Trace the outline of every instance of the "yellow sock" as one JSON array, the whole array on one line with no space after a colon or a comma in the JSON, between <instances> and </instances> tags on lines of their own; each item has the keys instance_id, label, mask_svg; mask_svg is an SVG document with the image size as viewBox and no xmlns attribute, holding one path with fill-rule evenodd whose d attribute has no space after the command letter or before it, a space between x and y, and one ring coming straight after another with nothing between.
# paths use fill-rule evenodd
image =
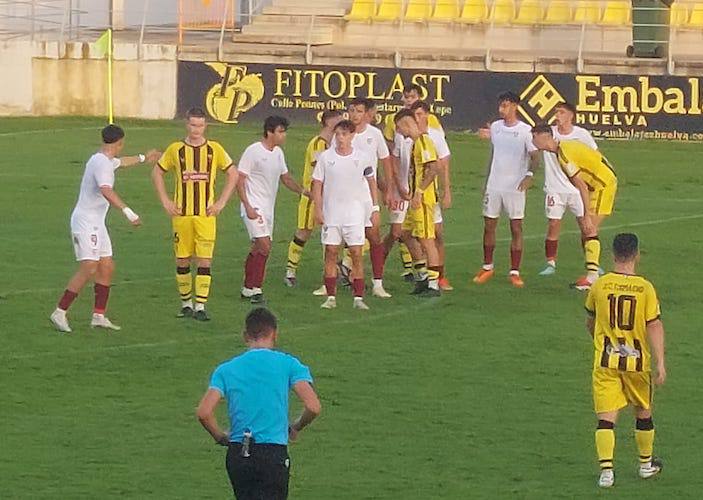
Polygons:
<instances>
[{"instance_id":1,"label":"yellow sock","mask_svg":"<svg viewBox=\"0 0 703 500\"><path fill-rule=\"evenodd\" d=\"M292 241L290 242L288 250L288 254L287 269L288 270L294 273L297 269L303 253L305 243L306 242L294 237Z\"/></svg>"},{"instance_id":2,"label":"yellow sock","mask_svg":"<svg viewBox=\"0 0 703 500\"><path fill-rule=\"evenodd\" d=\"M586 240L585 245L584 244L585 256L586 270L589 275L598 275L600 258L601 248L600 242L597 237Z\"/></svg>"},{"instance_id":3,"label":"yellow sock","mask_svg":"<svg viewBox=\"0 0 703 500\"><path fill-rule=\"evenodd\" d=\"M199 267L195 279L195 298L196 304L205 304L208 299L211 281L210 268Z\"/></svg>"},{"instance_id":4,"label":"yellow sock","mask_svg":"<svg viewBox=\"0 0 703 500\"><path fill-rule=\"evenodd\" d=\"M416 281L421 281L425 279L428 275L427 263L425 259L419 260L414 262L413 265L415 277Z\"/></svg>"},{"instance_id":5,"label":"yellow sock","mask_svg":"<svg viewBox=\"0 0 703 500\"><path fill-rule=\"evenodd\" d=\"M613 429L598 428L595 433L595 439L596 447L599 463L601 469L613 469L613 460L615 445L615 433Z\"/></svg>"},{"instance_id":6,"label":"yellow sock","mask_svg":"<svg viewBox=\"0 0 703 500\"><path fill-rule=\"evenodd\" d=\"M413 261L412 256L408 248L402 241L399 245L400 255L404 270L404 273L412 272L413 266Z\"/></svg>"},{"instance_id":7,"label":"yellow sock","mask_svg":"<svg viewBox=\"0 0 703 500\"><path fill-rule=\"evenodd\" d=\"M652 458L655 433L654 429L648 430L635 429L635 438L639 454L639 460L640 464L648 464Z\"/></svg>"},{"instance_id":8,"label":"yellow sock","mask_svg":"<svg viewBox=\"0 0 703 500\"><path fill-rule=\"evenodd\" d=\"M190 267L177 267L177 272L176 277L177 285L181 300L185 302L192 300L192 277L190 271Z\"/></svg>"}]
</instances>

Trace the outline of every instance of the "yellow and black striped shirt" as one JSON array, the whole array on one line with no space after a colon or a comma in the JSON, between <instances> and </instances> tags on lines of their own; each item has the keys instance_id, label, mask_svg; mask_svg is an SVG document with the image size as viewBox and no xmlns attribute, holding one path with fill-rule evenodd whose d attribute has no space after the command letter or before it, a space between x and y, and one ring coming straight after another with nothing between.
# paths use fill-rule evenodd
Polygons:
<instances>
[{"instance_id":1,"label":"yellow and black striped shirt","mask_svg":"<svg viewBox=\"0 0 703 500\"><path fill-rule=\"evenodd\" d=\"M174 201L184 216L205 216L207 208L215 201L215 183L218 170L227 171L233 164L232 159L219 143L207 140L202 146L191 146L182 141L173 142L166 150L158 161L158 166L164 171L173 171L175 183L174 194Z\"/></svg>"},{"instance_id":2,"label":"yellow and black striped shirt","mask_svg":"<svg viewBox=\"0 0 703 500\"><path fill-rule=\"evenodd\" d=\"M320 153L324 152L329 146L325 139L318 135L312 138L309 142L307 146L304 158L304 166L302 184L305 189L310 190L312 182L312 174L317 162L317 159Z\"/></svg>"},{"instance_id":3,"label":"yellow and black striped shirt","mask_svg":"<svg viewBox=\"0 0 703 500\"><path fill-rule=\"evenodd\" d=\"M409 175L410 191L414 196L416 189L420 187L425 176L427 165L437 161L437 152L434 143L427 133L423 134L414 141L411 158ZM434 182L429 185L425 190L423 194L423 202L427 205L434 205L437 201L437 179L435 178Z\"/></svg>"},{"instance_id":4,"label":"yellow and black striped shirt","mask_svg":"<svg viewBox=\"0 0 703 500\"><path fill-rule=\"evenodd\" d=\"M600 190L617 184L617 177L612 167L606 158L597 150L592 149L588 146L576 140L563 140L559 144L557 155L561 168L569 178L578 175L592 191Z\"/></svg>"}]
</instances>

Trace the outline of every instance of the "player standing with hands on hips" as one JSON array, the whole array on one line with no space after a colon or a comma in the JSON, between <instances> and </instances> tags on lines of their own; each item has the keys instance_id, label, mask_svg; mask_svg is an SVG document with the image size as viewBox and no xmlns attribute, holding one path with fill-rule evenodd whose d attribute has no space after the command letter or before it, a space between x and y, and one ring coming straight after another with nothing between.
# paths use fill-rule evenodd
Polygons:
<instances>
[{"instance_id":1,"label":"player standing with hands on hips","mask_svg":"<svg viewBox=\"0 0 703 500\"><path fill-rule=\"evenodd\" d=\"M265 308L255 308L246 316L244 338L248 348L246 352L218 366L212 375L209 388L202 399L197 411L198 420L218 444L227 447L226 466L235 496L240 500L285 500L288 495L290 460L287 448L288 441L295 441L299 433L320 414L321 405L312 385L313 380L309 368L293 356L275 350L278 334L276 317ZM289 393L292 388L305 406L298 420L288 425ZM219 428L215 414L216 407L223 398L227 400L230 428L229 434Z\"/></svg>"},{"instance_id":2,"label":"player standing with hands on hips","mask_svg":"<svg viewBox=\"0 0 703 500\"><path fill-rule=\"evenodd\" d=\"M91 326L120 331L120 327L112 323L105 315L114 268L111 242L105 221L110 204L120 209L132 225L139 226L141 221L138 215L126 205L119 195L113 190L116 170L143 163L156 161L160 153L154 150L135 156L117 158L123 148L125 134L122 128L115 125L109 125L102 129L102 147L87 162L81 183L79 198L71 216L71 232L76 258L79 262L79 269L70 280L55 310L50 317L51 322L60 332L72 332L67 320L66 312L79 293L89 280L95 280L95 301Z\"/></svg>"}]
</instances>

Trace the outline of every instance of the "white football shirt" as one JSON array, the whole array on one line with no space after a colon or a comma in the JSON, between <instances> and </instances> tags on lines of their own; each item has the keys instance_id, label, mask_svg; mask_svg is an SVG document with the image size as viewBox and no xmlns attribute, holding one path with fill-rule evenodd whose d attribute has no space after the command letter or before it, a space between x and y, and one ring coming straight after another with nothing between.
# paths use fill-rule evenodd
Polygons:
<instances>
[{"instance_id":1,"label":"white football shirt","mask_svg":"<svg viewBox=\"0 0 703 500\"><path fill-rule=\"evenodd\" d=\"M331 148L321 153L312 175L312 179L323 183L323 203L322 210L326 226L341 226L364 225L369 217L371 206L371 197L367 177L373 177L373 158L354 147L348 156L341 156L336 150Z\"/></svg>"},{"instance_id":2,"label":"white football shirt","mask_svg":"<svg viewBox=\"0 0 703 500\"><path fill-rule=\"evenodd\" d=\"M531 127L525 123L520 121L512 126L506 126L503 119L492 122L490 129L493 153L487 185L487 190L502 192L515 192L528 171L530 153L537 150L532 142Z\"/></svg>"},{"instance_id":3,"label":"white football shirt","mask_svg":"<svg viewBox=\"0 0 703 500\"><path fill-rule=\"evenodd\" d=\"M279 185L280 177L288 171L283 151L277 146L272 150L268 150L260 141L248 146L242 155L237 170L247 176L246 189L247 197L251 206L258 209L260 213L268 218L273 219L275 204ZM244 205L241 203L241 214L245 215Z\"/></svg>"},{"instance_id":4,"label":"white football shirt","mask_svg":"<svg viewBox=\"0 0 703 500\"><path fill-rule=\"evenodd\" d=\"M364 153L373 159L374 176L376 173L378 160L386 159L391 155L382 132L376 127L367 124L363 131L355 133L351 143L354 149ZM329 149L335 149L337 145L335 137L333 137Z\"/></svg>"},{"instance_id":5,"label":"white football shirt","mask_svg":"<svg viewBox=\"0 0 703 500\"><path fill-rule=\"evenodd\" d=\"M86 226L100 226L105 224L105 220L109 207L109 203L100 190L101 186L113 187L115 176L114 172L120 165L120 160L116 158L111 159L101 152L92 155L86 164L80 187L79 197L71 216L71 225L79 229Z\"/></svg>"},{"instance_id":6,"label":"white football shirt","mask_svg":"<svg viewBox=\"0 0 703 500\"><path fill-rule=\"evenodd\" d=\"M409 172L411 160L413 144L412 139L403 137L401 134L396 134L394 144L393 155L399 159L399 183L407 189L409 189ZM434 128L428 128L428 134L434 145L437 152L437 156L439 160L449 157L451 153L443 130Z\"/></svg>"},{"instance_id":7,"label":"white football shirt","mask_svg":"<svg viewBox=\"0 0 703 500\"><path fill-rule=\"evenodd\" d=\"M543 155L545 167L545 181L544 190L546 193L561 194L578 194L579 192L576 188L570 181L560 166L556 154L548 151L543 151ZM590 133L585 129L578 126L574 126L571 134L560 134L554 125L552 129L554 136L557 141L566 140L575 140L583 143L596 151L598 148Z\"/></svg>"}]
</instances>

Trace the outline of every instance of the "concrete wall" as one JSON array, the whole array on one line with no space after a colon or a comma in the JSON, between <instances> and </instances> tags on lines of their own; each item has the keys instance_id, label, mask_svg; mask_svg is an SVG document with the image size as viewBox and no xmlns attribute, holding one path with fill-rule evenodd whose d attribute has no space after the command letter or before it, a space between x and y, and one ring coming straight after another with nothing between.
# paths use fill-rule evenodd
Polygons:
<instances>
[{"instance_id":1,"label":"concrete wall","mask_svg":"<svg viewBox=\"0 0 703 500\"><path fill-rule=\"evenodd\" d=\"M0 80L0 115L10 116L25 115L64 115L105 116L107 112L107 61L98 54L91 43L71 43L61 46L55 42L10 42L0 45L0 65L7 76ZM113 70L114 94L114 112L116 117L132 117L148 119L169 119L175 117L177 90L177 60L175 47L162 45L144 45L140 55L136 44L120 44L115 46L115 60Z\"/></svg>"}]
</instances>

